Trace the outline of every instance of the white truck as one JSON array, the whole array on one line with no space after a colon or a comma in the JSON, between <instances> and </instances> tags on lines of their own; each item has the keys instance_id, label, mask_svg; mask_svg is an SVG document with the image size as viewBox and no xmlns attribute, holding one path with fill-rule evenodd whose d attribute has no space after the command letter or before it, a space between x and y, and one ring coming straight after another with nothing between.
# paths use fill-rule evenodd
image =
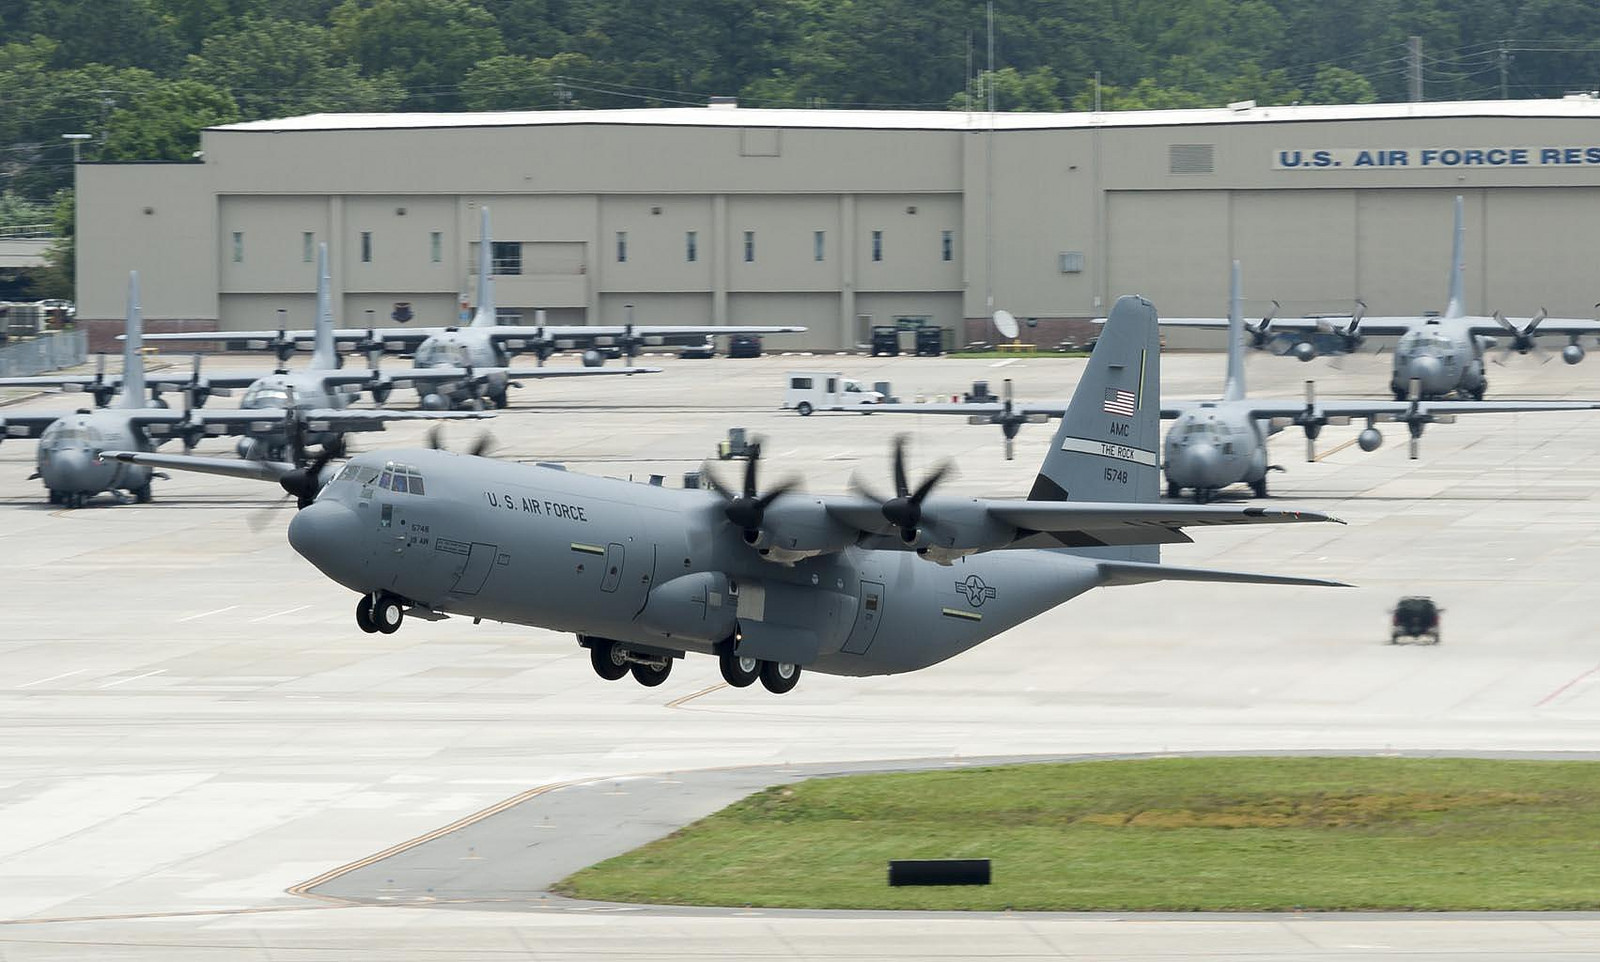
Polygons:
<instances>
[{"instance_id":1,"label":"white truck","mask_svg":"<svg viewBox=\"0 0 1600 962\"><path fill-rule=\"evenodd\" d=\"M836 372L788 372L782 408L794 410L806 417L816 411L841 411L867 407L884 402L884 395ZM871 413L866 409L860 413Z\"/></svg>"}]
</instances>

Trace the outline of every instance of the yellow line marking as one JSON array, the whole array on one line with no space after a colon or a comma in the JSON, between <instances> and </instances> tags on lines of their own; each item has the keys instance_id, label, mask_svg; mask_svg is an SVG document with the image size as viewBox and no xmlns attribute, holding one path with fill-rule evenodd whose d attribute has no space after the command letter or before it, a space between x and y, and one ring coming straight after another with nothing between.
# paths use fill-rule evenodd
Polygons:
<instances>
[{"instance_id":1,"label":"yellow line marking","mask_svg":"<svg viewBox=\"0 0 1600 962\"><path fill-rule=\"evenodd\" d=\"M1330 449L1319 454L1315 460L1319 462L1345 449L1358 442L1359 437L1352 438Z\"/></svg>"},{"instance_id":2,"label":"yellow line marking","mask_svg":"<svg viewBox=\"0 0 1600 962\"><path fill-rule=\"evenodd\" d=\"M670 701L664 707L671 709L680 707L688 702L716 691L730 687L727 682L720 682L703 689Z\"/></svg>"},{"instance_id":3,"label":"yellow line marking","mask_svg":"<svg viewBox=\"0 0 1600 962\"><path fill-rule=\"evenodd\" d=\"M57 923L74 923L165 918L206 917L326 910L345 906L312 906L297 905L293 906L269 906L223 909L97 915L66 917L50 917L7 919L0 920L0 926Z\"/></svg>"}]
</instances>

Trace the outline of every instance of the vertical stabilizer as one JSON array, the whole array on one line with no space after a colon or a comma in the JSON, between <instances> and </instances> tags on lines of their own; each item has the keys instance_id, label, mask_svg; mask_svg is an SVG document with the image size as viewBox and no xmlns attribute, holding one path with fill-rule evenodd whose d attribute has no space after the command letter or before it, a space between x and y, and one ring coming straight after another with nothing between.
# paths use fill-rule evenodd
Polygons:
<instances>
[{"instance_id":1,"label":"vertical stabilizer","mask_svg":"<svg viewBox=\"0 0 1600 962\"><path fill-rule=\"evenodd\" d=\"M480 238L478 262L478 282L475 312L471 323L472 327L492 327L496 325L496 307L494 301L492 271L492 246L489 208L485 205L481 210Z\"/></svg>"},{"instance_id":2,"label":"vertical stabilizer","mask_svg":"<svg viewBox=\"0 0 1600 962\"><path fill-rule=\"evenodd\" d=\"M123 372L121 388L121 408L143 408L149 406L145 396L146 386L143 360L142 329L142 314L138 271L130 271L128 289Z\"/></svg>"},{"instance_id":3,"label":"vertical stabilizer","mask_svg":"<svg viewBox=\"0 0 1600 962\"><path fill-rule=\"evenodd\" d=\"M1139 296L1123 296L1114 304L1029 495L1029 500L1063 500L1153 504L1159 498L1160 364L1159 339L1155 308ZM1111 560L1158 561L1158 545L1141 546L1079 549L1074 552Z\"/></svg>"},{"instance_id":4,"label":"vertical stabilizer","mask_svg":"<svg viewBox=\"0 0 1600 962\"><path fill-rule=\"evenodd\" d=\"M1246 399L1245 346L1240 262L1235 259L1232 263L1230 283L1227 367L1224 396L1224 400L1232 401Z\"/></svg>"},{"instance_id":5,"label":"vertical stabilizer","mask_svg":"<svg viewBox=\"0 0 1600 962\"><path fill-rule=\"evenodd\" d=\"M1448 303L1444 316L1452 318L1465 316L1464 295L1464 226L1463 197L1457 194L1454 205L1454 232Z\"/></svg>"},{"instance_id":6,"label":"vertical stabilizer","mask_svg":"<svg viewBox=\"0 0 1600 962\"><path fill-rule=\"evenodd\" d=\"M317 287L314 349L309 365L311 370L332 370L338 367L338 358L334 343L333 318L331 299L331 279L327 243L321 243L318 250L318 276Z\"/></svg>"}]
</instances>

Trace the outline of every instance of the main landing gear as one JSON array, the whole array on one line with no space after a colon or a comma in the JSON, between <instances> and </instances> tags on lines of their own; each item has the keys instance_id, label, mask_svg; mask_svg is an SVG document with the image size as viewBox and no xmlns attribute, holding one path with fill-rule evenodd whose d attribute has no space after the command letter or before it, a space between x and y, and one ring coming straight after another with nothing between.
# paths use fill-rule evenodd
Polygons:
<instances>
[{"instance_id":1,"label":"main landing gear","mask_svg":"<svg viewBox=\"0 0 1600 962\"><path fill-rule=\"evenodd\" d=\"M589 649L591 664L597 675L606 680L618 680L631 673L637 682L647 687L657 687L668 678L674 658L661 652L631 649L620 643L604 639L580 636L580 643ZM802 668L797 664L765 661L729 652L719 656L719 666L724 679L731 687L746 688L759 680L768 691L777 694L787 693L796 687Z\"/></svg>"},{"instance_id":2,"label":"main landing gear","mask_svg":"<svg viewBox=\"0 0 1600 962\"><path fill-rule=\"evenodd\" d=\"M404 619L404 611L400 600L394 596L385 593L374 595L363 595L358 602L356 608L356 618L358 626L366 633L379 633L392 634L398 630Z\"/></svg>"}]
</instances>

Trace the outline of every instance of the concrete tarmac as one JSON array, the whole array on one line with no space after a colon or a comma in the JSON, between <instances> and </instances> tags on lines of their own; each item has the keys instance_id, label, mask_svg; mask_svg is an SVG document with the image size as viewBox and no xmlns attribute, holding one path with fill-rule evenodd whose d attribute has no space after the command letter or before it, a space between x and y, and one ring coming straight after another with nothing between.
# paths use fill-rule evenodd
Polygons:
<instances>
[{"instance_id":1,"label":"concrete tarmac","mask_svg":"<svg viewBox=\"0 0 1600 962\"><path fill-rule=\"evenodd\" d=\"M189 474L156 483L154 503L53 510L34 481L32 441L0 446L0 959L832 958L1413 959L1600 958L1600 923L1594 916L902 916L581 907L358 905L317 901L288 890L541 786L598 778L625 793L636 776L731 767L876 763L891 759L1198 751L1600 751L1600 639L1593 634L1592 572L1600 569L1600 418L1581 414L1482 416L1428 429L1420 461L1407 460L1401 430L1373 455L1345 445L1358 427L1327 429L1320 462L1304 464L1304 438L1286 432L1274 445L1273 503L1332 511L1349 525L1197 532L1195 544L1168 548L1169 561L1345 578L1362 586L1346 590L1172 584L1096 591L945 664L917 674L863 680L807 674L790 696L723 688L711 659L687 658L660 689L599 681L571 637L509 625L408 622L396 636L364 635L353 624L353 598L291 552L282 533L292 509L271 486ZM962 471L946 490L1023 497L1053 430L1025 426L1013 463L1002 460L999 430L948 419L777 412L785 370L830 370L892 383L903 399L964 391L973 379L1015 377L1019 398L1067 397L1083 362L822 357L662 362L663 375L531 385L490 428L505 459L565 461L573 470L641 478L696 469L731 425L766 436L765 478L802 474L810 491L843 491L852 471L883 487L891 436L909 433L915 474L950 456ZM1321 396L1382 395L1388 359L1361 356L1342 368L1260 357L1250 362L1253 394L1297 398L1313 374ZM1491 370L1491 397L1600 397L1595 369L1521 360ZM1443 645L1386 646L1388 608L1408 593L1432 594L1445 609ZM1209 397L1221 391L1221 357L1177 354L1165 359L1168 397ZM356 440L359 448L417 443L426 429L411 424ZM9 410L72 410L85 397L28 399ZM450 443L469 444L478 427L451 426ZM226 453L227 441L207 441L196 453ZM731 480L741 464L712 465Z\"/></svg>"}]
</instances>

